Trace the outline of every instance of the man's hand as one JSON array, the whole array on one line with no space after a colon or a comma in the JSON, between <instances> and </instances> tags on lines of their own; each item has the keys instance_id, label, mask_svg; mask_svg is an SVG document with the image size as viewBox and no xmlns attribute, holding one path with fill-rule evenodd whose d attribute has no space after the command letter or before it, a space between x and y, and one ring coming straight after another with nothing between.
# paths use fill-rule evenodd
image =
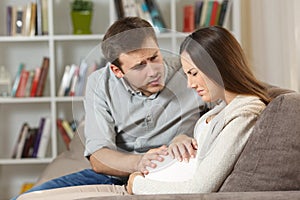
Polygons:
<instances>
[{"instance_id":1,"label":"man's hand","mask_svg":"<svg viewBox=\"0 0 300 200\"><path fill-rule=\"evenodd\" d=\"M161 162L164 160L162 156L161 158L161 155L165 155L164 156L168 155L168 148L164 145L158 148L152 149L151 149L146 153L142 156L139 162L137 167L138 171L139 171L145 175L146 175L150 172L147 169L147 167L155 168L156 166L156 164L152 162L152 160L156 160Z\"/></svg>"},{"instance_id":2,"label":"man's hand","mask_svg":"<svg viewBox=\"0 0 300 200\"><path fill-rule=\"evenodd\" d=\"M173 139L171 144L169 145L168 152L171 156L172 158L176 158L180 162L184 160L184 161L188 162L190 158L194 158L196 155L196 154L198 147L197 142L195 139L188 136L182 134L177 136Z\"/></svg>"},{"instance_id":3,"label":"man's hand","mask_svg":"<svg viewBox=\"0 0 300 200\"><path fill-rule=\"evenodd\" d=\"M142 176L144 175L140 172L135 172L133 173L129 176L129 178L127 184L126 189L129 194L133 194L133 190L132 192L134 179L136 176Z\"/></svg>"}]
</instances>

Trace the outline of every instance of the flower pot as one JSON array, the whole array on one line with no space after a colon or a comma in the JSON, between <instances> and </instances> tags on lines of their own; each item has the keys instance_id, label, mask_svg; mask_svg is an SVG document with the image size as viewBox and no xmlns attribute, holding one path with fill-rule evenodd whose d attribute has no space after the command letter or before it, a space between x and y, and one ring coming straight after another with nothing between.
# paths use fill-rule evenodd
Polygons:
<instances>
[{"instance_id":1,"label":"flower pot","mask_svg":"<svg viewBox=\"0 0 300 200\"><path fill-rule=\"evenodd\" d=\"M71 13L73 28L73 34L90 34L92 33L91 30L92 13L91 11L72 11Z\"/></svg>"}]
</instances>

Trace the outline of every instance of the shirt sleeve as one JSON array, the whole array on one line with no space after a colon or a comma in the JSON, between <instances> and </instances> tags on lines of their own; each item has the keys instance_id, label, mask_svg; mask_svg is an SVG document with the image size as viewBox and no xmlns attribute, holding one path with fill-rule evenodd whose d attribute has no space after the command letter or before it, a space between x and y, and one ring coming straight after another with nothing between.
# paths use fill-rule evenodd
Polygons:
<instances>
[{"instance_id":1,"label":"shirt sleeve","mask_svg":"<svg viewBox=\"0 0 300 200\"><path fill-rule=\"evenodd\" d=\"M194 178L183 182L167 182L157 181L144 178L141 176L135 178L133 184L133 190L134 194L156 194L179 193L200 193L217 191L223 182L230 173L245 145L252 131L254 125L257 119L258 114L246 114L240 115L234 118L226 125L224 127L210 149L202 158L198 158L196 171L195 172Z\"/></svg>"},{"instance_id":2,"label":"shirt sleeve","mask_svg":"<svg viewBox=\"0 0 300 200\"><path fill-rule=\"evenodd\" d=\"M104 94L103 81L101 81L101 76L100 72L96 72L89 77L87 82L85 99L84 103L85 111L85 131L84 129L86 139L84 156L89 156L101 148L106 147L112 149L116 149L115 138L116 134L114 129L115 125L114 124L114 120L109 109L108 104L105 99L106 95Z\"/></svg>"}]
</instances>

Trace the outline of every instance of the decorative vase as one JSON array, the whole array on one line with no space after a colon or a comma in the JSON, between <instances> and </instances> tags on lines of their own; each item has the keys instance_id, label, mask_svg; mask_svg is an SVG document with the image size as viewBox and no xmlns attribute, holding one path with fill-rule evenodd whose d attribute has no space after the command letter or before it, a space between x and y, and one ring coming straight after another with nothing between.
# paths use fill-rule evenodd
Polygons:
<instances>
[{"instance_id":1,"label":"decorative vase","mask_svg":"<svg viewBox=\"0 0 300 200\"><path fill-rule=\"evenodd\" d=\"M90 34L92 33L91 30L92 13L92 11L72 11L71 13L73 28L73 34Z\"/></svg>"}]
</instances>

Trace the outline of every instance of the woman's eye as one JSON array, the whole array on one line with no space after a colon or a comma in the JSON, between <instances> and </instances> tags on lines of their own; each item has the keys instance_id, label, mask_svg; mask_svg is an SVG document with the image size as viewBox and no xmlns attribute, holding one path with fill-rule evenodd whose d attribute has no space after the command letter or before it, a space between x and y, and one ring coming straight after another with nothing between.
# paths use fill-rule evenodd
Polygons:
<instances>
[{"instance_id":1,"label":"woman's eye","mask_svg":"<svg viewBox=\"0 0 300 200\"><path fill-rule=\"evenodd\" d=\"M193 75L191 76L196 76L197 74L197 72L195 72L191 74Z\"/></svg>"}]
</instances>

